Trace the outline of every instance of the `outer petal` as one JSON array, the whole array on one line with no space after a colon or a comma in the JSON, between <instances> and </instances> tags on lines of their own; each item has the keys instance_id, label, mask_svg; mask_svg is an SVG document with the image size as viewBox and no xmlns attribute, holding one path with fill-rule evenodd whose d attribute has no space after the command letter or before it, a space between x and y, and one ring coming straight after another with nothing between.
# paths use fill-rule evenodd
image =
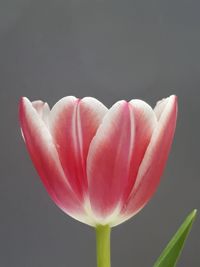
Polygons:
<instances>
[{"instance_id":1,"label":"outer petal","mask_svg":"<svg viewBox=\"0 0 200 267\"><path fill-rule=\"evenodd\" d=\"M72 96L64 98L57 102L51 111L49 121L49 127L55 142L61 164L71 187L80 200L82 201L87 193L86 161L87 156L90 143L95 134L98 127L107 111L106 107L96 99L89 97L80 100Z\"/></svg>"},{"instance_id":2,"label":"outer petal","mask_svg":"<svg viewBox=\"0 0 200 267\"><path fill-rule=\"evenodd\" d=\"M118 102L109 110L97 132L91 144L88 156L87 168L89 180L90 199L93 211L100 218L104 218L105 223L112 223L117 218L120 208L127 199L132 189L138 170L140 164L150 140L153 130L157 124L157 120L153 110L148 104L140 100L133 100L129 103L122 101Z\"/></svg>"},{"instance_id":3,"label":"outer petal","mask_svg":"<svg viewBox=\"0 0 200 267\"><path fill-rule=\"evenodd\" d=\"M132 151L130 164L129 169L129 179L126 190L125 191L124 197L124 201L126 201L130 194L132 190L138 171L138 169L144 156L146 149L149 144L152 134L157 124L157 120L154 112L150 106L145 102L141 100L136 99L129 102L131 103L129 104L131 113L134 118L135 124L135 131L134 146Z\"/></svg>"},{"instance_id":4,"label":"outer petal","mask_svg":"<svg viewBox=\"0 0 200 267\"><path fill-rule=\"evenodd\" d=\"M80 218L83 212L81 204L71 190L68 183L61 166L59 160L57 152L53 142L53 140L47 127L44 122L41 118L41 113L37 113L31 102L26 98L22 98L19 111L21 125L26 144L31 158L39 175L41 178L47 190L54 201L59 207L67 213L74 217Z\"/></svg>"},{"instance_id":5,"label":"outer petal","mask_svg":"<svg viewBox=\"0 0 200 267\"><path fill-rule=\"evenodd\" d=\"M140 210L148 201L152 196L156 189L158 185L166 163L171 145L173 138L176 124L177 112L177 102L175 96L171 96L162 102L162 111L158 111L156 107L156 115L159 114L158 117L159 119L158 124L152 136L151 141L148 147L143 160L140 166L135 185L131 194L128 202L124 207L124 220L125 220L132 216Z\"/></svg>"},{"instance_id":6,"label":"outer petal","mask_svg":"<svg viewBox=\"0 0 200 267\"><path fill-rule=\"evenodd\" d=\"M134 134L134 120L130 113L129 104L125 101L120 101L115 104L108 112L98 130L90 146L87 164L87 171L89 182L89 186L90 200L93 212L100 218L105 218L114 212L115 208L117 208L120 199L123 193L128 180L130 155L133 148Z\"/></svg>"}]
</instances>

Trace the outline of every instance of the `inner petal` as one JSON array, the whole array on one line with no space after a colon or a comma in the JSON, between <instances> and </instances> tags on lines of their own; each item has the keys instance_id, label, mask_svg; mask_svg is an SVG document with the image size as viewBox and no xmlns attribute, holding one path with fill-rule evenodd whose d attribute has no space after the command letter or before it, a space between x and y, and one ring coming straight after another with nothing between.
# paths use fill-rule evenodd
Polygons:
<instances>
[{"instance_id":1,"label":"inner petal","mask_svg":"<svg viewBox=\"0 0 200 267\"><path fill-rule=\"evenodd\" d=\"M76 194L81 201L87 193L87 188L88 186L86 172L86 160L89 147L91 141L103 117L107 111L107 108L97 100L92 98L85 98L81 100L71 96L62 99L54 106L50 113L49 125L59 156L63 169L67 177L72 189Z\"/></svg>"}]
</instances>

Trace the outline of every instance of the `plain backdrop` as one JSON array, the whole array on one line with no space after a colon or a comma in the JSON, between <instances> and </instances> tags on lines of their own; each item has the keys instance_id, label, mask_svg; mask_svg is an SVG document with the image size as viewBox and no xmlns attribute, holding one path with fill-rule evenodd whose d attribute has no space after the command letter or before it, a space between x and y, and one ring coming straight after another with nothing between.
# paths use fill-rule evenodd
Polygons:
<instances>
[{"instance_id":1,"label":"plain backdrop","mask_svg":"<svg viewBox=\"0 0 200 267\"><path fill-rule=\"evenodd\" d=\"M160 187L152 200L138 215L127 222L113 229L112 234L112 267L152 267L155 260L187 214L194 208L200 208L200 164L199 160L200 112L200 2L196 0L37 0L0 0L0 96L1 136L0 163L0 267L60 267L73 266L92 267L96 266L95 249L95 233L93 229L74 220L60 211L50 199L33 167L20 134L18 119L18 101L21 96L27 96L32 100L41 99L47 101L51 106L62 97L68 95L96 97L109 107L117 100L139 98L154 106L157 100L176 93L179 103L179 111L177 129L171 153ZM198 217L187 243L178 266L184 267L200 265L200 230Z\"/></svg>"}]
</instances>

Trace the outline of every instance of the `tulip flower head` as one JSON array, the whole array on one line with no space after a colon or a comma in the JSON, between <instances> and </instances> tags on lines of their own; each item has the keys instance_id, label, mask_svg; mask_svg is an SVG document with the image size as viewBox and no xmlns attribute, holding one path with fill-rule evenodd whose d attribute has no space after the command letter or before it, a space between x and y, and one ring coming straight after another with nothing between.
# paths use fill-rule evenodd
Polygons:
<instances>
[{"instance_id":1,"label":"tulip flower head","mask_svg":"<svg viewBox=\"0 0 200 267\"><path fill-rule=\"evenodd\" d=\"M71 96L66 96L56 103L51 110L46 102L38 101L30 102L25 96L21 99L19 111L21 127L24 140L33 163L42 181L50 196L60 209L77 220L92 226L103 225L115 226L129 219L142 209L153 195L158 185L166 163L174 135L177 113L177 101L175 96L171 96L158 102L154 110L144 101L135 99L130 101L120 101L116 103L109 109L96 99L91 97L81 99Z\"/></svg>"}]
</instances>

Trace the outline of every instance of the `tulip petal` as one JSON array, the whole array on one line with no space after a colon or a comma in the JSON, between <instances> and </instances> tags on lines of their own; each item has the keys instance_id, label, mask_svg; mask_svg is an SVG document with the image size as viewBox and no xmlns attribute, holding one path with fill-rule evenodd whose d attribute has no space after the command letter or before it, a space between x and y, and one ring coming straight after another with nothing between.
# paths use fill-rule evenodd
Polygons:
<instances>
[{"instance_id":1,"label":"tulip petal","mask_svg":"<svg viewBox=\"0 0 200 267\"><path fill-rule=\"evenodd\" d=\"M135 135L134 146L132 152L130 164L129 169L129 180L124 195L124 201L126 201L130 194L136 179L138 171L138 169L144 156L146 149L149 144L152 134L157 124L157 120L154 112L152 108L145 102L141 100L135 99L131 101L130 102L130 110L133 114L135 123Z\"/></svg>"},{"instance_id":2,"label":"tulip petal","mask_svg":"<svg viewBox=\"0 0 200 267\"><path fill-rule=\"evenodd\" d=\"M129 103L122 101L117 102L108 112L104 118L102 124L99 128L90 146L88 155L87 168L89 183L89 188L91 205L94 212L100 218L106 218L110 217L113 221L115 217L110 215L113 213L117 217L117 211L130 194L138 172L138 168L151 138L152 133L157 123L156 117L151 107L143 101L139 100L133 100Z\"/></svg>"},{"instance_id":3,"label":"tulip petal","mask_svg":"<svg viewBox=\"0 0 200 267\"><path fill-rule=\"evenodd\" d=\"M126 101L119 101L109 110L104 119L91 143L88 155L87 166L87 170L89 185L90 200L93 212L100 218L104 218L112 213L117 207L127 182L128 178L130 155L133 148L134 136L134 118L130 112L129 105Z\"/></svg>"},{"instance_id":4,"label":"tulip petal","mask_svg":"<svg viewBox=\"0 0 200 267\"><path fill-rule=\"evenodd\" d=\"M155 107L154 110L156 116L158 121L159 121L160 117L162 114L162 113L164 110L168 102L167 99L165 99L165 98L157 102Z\"/></svg>"},{"instance_id":5,"label":"tulip petal","mask_svg":"<svg viewBox=\"0 0 200 267\"><path fill-rule=\"evenodd\" d=\"M160 105L159 110L157 105L155 112L158 118L158 125L154 131L149 145L144 156L144 158L140 166L139 170L134 187L130 195L129 201L124 205L124 209L121 213L125 212L124 220L125 220L132 216L140 210L148 201L152 196L156 189L158 185L166 163L174 134L176 124L177 110L177 102L175 96L172 96L162 101L162 108Z\"/></svg>"},{"instance_id":6,"label":"tulip petal","mask_svg":"<svg viewBox=\"0 0 200 267\"><path fill-rule=\"evenodd\" d=\"M36 110L38 114L45 123L46 124L48 125L48 121L50 110L49 105L46 103L40 100L36 100L38 101L34 101L33 100L32 105Z\"/></svg>"},{"instance_id":7,"label":"tulip petal","mask_svg":"<svg viewBox=\"0 0 200 267\"><path fill-rule=\"evenodd\" d=\"M87 97L80 100L72 96L65 97L57 102L50 112L49 125L59 156L60 161L69 183L74 192L81 201L83 200L87 193L86 160L90 143L96 132L107 110L107 109L102 103L95 99L90 97Z\"/></svg>"},{"instance_id":8,"label":"tulip petal","mask_svg":"<svg viewBox=\"0 0 200 267\"><path fill-rule=\"evenodd\" d=\"M32 160L38 173L42 180L47 190L51 197L58 206L67 213L74 217L79 216L83 212L81 204L73 193L64 174L63 170L60 164L57 151L53 142L52 137L46 125L42 119L41 112L38 113L38 104L36 108L27 98L22 98L20 105L19 111L20 119L22 130L29 153Z\"/></svg>"}]
</instances>

